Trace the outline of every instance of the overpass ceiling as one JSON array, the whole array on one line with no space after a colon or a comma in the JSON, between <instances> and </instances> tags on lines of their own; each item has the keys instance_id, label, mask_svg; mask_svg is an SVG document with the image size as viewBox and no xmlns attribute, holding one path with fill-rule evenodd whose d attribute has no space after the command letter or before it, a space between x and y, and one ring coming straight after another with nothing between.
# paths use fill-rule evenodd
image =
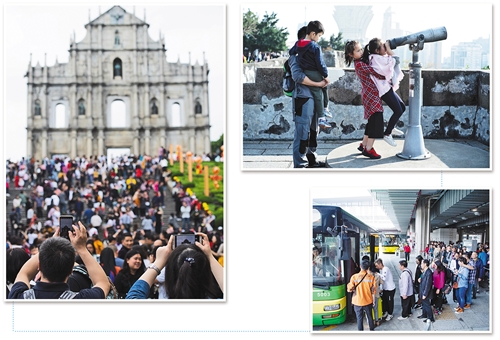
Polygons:
<instances>
[{"instance_id":1,"label":"overpass ceiling","mask_svg":"<svg viewBox=\"0 0 500 340\"><path fill-rule=\"evenodd\" d=\"M382 208L386 213L393 224L402 233L406 233L411 221L415 218L416 205L419 199L430 199L430 226L431 230L442 228L481 228L489 224L489 206L490 194L488 190L389 190L370 190L374 198L378 200Z\"/></svg>"}]
</instances>

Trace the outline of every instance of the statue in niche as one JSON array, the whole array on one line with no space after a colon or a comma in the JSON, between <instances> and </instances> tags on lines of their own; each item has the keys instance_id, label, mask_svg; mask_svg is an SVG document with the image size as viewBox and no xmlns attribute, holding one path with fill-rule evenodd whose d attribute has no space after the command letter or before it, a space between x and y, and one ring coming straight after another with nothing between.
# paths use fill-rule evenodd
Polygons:
<instances>
[{"instance_id":1,"label":"statue in niche","mask_svg":"<svg viewBox=\"0 0 500 340\"><path fill-rule=\"evenodd\" d=\"M40 104L37 100L35 103L35 116L37 116L41 115L41 109Z\"/></svg>"},{"instance_id":2,"label":"statue in niche","mask_svg":"<svg viewBox=\"0 0 500 340\"><path fill-rule=\"evenodd\" d=\"M199 101L197 101L195 107L195 114L201 114L202 112L202 107Z\"/></svg>"},{"instance_id":3,"label":"statue in niche","mask_svg":"<svg viewBox=\"0 0 500 340\"><path fill-rule=\"evenodd\" d=\"M79 105L79 115L85 115L85 106L83 101L81 101Z\"/></svg>"},{"instance_id":4,"label":"statue in niche","mask_svg":"<svg viewBox=\"0 0 500 340\"><path fill-rule=\"evenodd\" d=\"M115 46L120 46L120 39L118 30L116 31L115 32Z\"/></svg>"},{"instance_id":5,"label":"statue in niche","mask_svg":"<svg viewBox=\"0 0 500 340\"><path fill-rule=\"evenodd\" d=\"M155 101L153 101L151 109L151 115L157 115L158 113L158 108Z\"/></svg>"}]
</instances>

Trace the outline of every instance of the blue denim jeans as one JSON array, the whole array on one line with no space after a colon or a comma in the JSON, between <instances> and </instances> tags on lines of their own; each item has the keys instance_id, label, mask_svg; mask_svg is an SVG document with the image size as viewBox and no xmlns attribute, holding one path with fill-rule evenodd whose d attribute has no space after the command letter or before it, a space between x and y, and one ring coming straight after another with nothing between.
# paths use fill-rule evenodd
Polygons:
<instances>
[{"instance_id":1,"label":"blue denim jeans","mask_svg":"<svg viewBox=\"0 0 500 340\"><path fill-rule=\"evenodd\" d=\"M293 146L293 158L294 168L303 168L310 164L312 159L314 165L317 156L316 152L317 144L318 125L317 122L318 116L314 111L314 102L312 98L294 98L295 103L294 105L295 111L294 116L295 128Z\"/></svg>"},{"instance_id":2,"label":"blue denim jeans","mask_svg":"<svg viewBox=\"0 0 500 340\"><path fill-rule=\"evenodd\" d=\"M370 303L370 305L362 306L358 306L354 305L354 310L356 315L357 321L358 330L363 332L363 316L365 312L368 320L369 329L372 330L370 331L374 330L374 324L372 316L372 311L373 307Z\"/></svg>"},{"instance_id":3,"label":"blue denim jeans","mask_svg":"<svg viewBox=\"0 0 500 340\"><path fill-rule=\"evenodd\" d=\"M465 295L468 288L469 287L459 287L457 290L457 298L460 308L462 308L463 309L466 303L465 301L466 299Z\"/></svg>"},{"instance_id":4,"label":"blue denim jeans","mask_svg":"<svg viewBox=\"0 0 500 340\"><path fill-rule=\"evenodd\" d=\"M466 295L465 304L471 304L472 302L472 298L473 286L474 284L470 282L469 281L468 286L466 291Z\"/></svg>"}]
</instances>

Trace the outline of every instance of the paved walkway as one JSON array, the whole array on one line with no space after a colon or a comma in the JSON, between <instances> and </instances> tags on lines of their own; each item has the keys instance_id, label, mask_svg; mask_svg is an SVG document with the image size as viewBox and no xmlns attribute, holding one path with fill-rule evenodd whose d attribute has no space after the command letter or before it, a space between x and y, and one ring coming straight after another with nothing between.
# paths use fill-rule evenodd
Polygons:
<instances>
[{"instance_id":1,"label":"paved walkway","mask_svg":"<svg viewBox=\"0 0 500 340\"><path fill-rule=\"evenodd\" d=\"M320 141L317 149L318 159L327 163L327 169L297 169L297 171L328 171L346 169L370 169L411 170L415 169L428 170L491 170L491 156L489 147L477 141L449 139L445 140L425 139L423 144L431 157L420 160L409 160L401 158L395 155L403 151L404 139L395 138L398 147L392 147L380 140L375 141L375 148L382 158L378 160L373 160L363 156L357 149L360 141L344 141L340 140L330 141ZM283 141L243 141L243 170L276 170L293 168L292 153L292 141L288 139Z\"/></svg>"},{"instance_id":2,"label":"paved walkway","mask_svg":"<svg viewBox=\"0 0 500 340\"><path fill-rule=\"evenodd\" d=\"M427 331L452 332L463 332L467 331L478 332L491 332L490 307L491 302L489 288L480 288L480 292L472 303L471 308L464 311L464 313L456 314L453 309L458 305L453 302L452 292L447 296L448 304L443 304L443 314L435 316L435 322L430 325L417 318L421 313L421 309L413 310L413 315L405 320L398 320L402 310L398 282L400 273L399 266L399 262L400 258L395 255L385 254L381 257L386 266L390 268L396 285L394 317L391 321L382 321L380 326L376 327L374 331L391 332L404 332ZM354 315L341 325L322 327L314 327L313 331L326 332L330 331L339 332L358 332L356 319ZM415 258L417 254L412 253L408 267L414 275L415 271ZM368 325L365 319L364 330L369 331Z\"/></svg>"}]
</instances>

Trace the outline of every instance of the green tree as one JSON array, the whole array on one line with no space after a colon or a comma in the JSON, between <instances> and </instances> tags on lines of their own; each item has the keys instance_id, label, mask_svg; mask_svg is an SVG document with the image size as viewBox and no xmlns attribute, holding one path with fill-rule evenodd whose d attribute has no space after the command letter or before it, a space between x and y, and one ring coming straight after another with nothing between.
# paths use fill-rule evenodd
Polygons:
<instances>
[{"instance_id":1,"label":"green tree","mask_svg":"<svg viewBox=\"0 0 500 340\"><path fill-rule=\"evenodd\" d=\"M221 152L220 148L224 143L224 135L223 133L217 141L211 141L211 153L215 155L220 153Z\"/></svg>"},{"instance_id":2,"label":"green tree","mask_svg":"<svg viewBox=\"0 0 500 340\"><path fill-rule=\"evenodd\" d=\"M257 27L259 23L259 19L257 15L249 10L243 15L243 36L244 42L247 41L255 40L256 38L255 36L257 32ZM246 47L245 43L244 44Z\"/></svg>"},{"instance_id":3,"label":"green tree","mask_svg":"<svg viewBox=\"0 0 500 340\"><path fill-rule=\"evenodd\" d=\"M331 46L330 45L329 41L328 41L322 37L321 37L319 41L318 40L318 45L322 48L320 49L324 50Z\"/></svg>"},{"instance_id":4,"label":"green tree","mask_svg":"<svg viewBox=\"0 0 500 340\"><path fill-rule=\"evenodd\" d=\"M244 48L253 51L257 48L259 51L274 52L279 52L286 49L286 42L289 33L286 28L281 28L277 26L279 20L276 13L268 14L266 11L260 23L257 15L249 10L243 15L243 40Z\"/></svg>"},{"instance_id":5,"label":"green tree","mask_svg":"<svg viewBox=\"0 0 500 340\"><path fill-rule=\"evenodd\" d=\"M336 37L335 34L333 34L331 35L329 43L333 50L342 51L345 49L345 41L343 41L343 35L340 31Z\"/></svg>"}]
</instances>

